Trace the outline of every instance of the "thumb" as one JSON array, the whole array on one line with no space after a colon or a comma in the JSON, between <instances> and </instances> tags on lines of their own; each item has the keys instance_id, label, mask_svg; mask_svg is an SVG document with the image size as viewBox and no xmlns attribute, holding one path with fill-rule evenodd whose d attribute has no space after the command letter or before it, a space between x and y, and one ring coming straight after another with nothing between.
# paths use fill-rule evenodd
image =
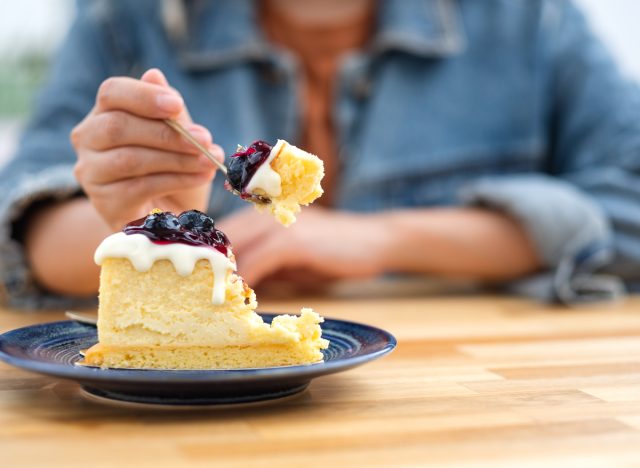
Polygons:
<instances>
[{"instance_id":1,"label":"thumb","mask_svg":"<svg viewBox=\"0 0 640 468\"><path fill-rule=\"evenodd\" d=\"M156 68L153 68L146 71L141 77L141 81L145 82L159 85L165 87L169 87L169 84L167 80L162 71Z\"/></svg>"},{"instance_id":2,"label":"thumb","mask_svg":"<svg viewBox=\"0 0 640 468\"><path fill-rule=\"evenodd\" d=\"M141 76L140 80L147 83L159 85L165 87L170 88L169 83L162 71L156 68L153 68L148 70ZM178 115L177 119L180 123L184 124L188 124L192 123L192 120L185 105L183 112Z\"/></svg>"}]
</instances>

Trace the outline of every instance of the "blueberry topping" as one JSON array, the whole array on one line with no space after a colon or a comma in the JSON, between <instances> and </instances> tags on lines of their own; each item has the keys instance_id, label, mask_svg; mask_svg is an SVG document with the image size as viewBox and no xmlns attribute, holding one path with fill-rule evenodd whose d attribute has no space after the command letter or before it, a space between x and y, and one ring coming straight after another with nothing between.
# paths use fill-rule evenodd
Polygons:
<instances>
[{"instance_id":1,"label":"blueberry topping","mask_svg":"<svg viewBox=\"0 0 640 468\"><path fill-rule=\"evenodd\" d=\"M185 229L203 233L211 233L215 228L213 219L198 210L189 210L180 214L178 218L180 223Z\"/></svg>"},{"instance_id":2,"label":"blueberry topping","mask_svg":"<svg viewBox=\"0 0 640 468\"><path fill-rule=\"evenodd\" d=\"M165 212L167 213L153 213L146 217L143 224L145 229L149 231L154 232L160 237L173 235L180 230L182 226L178 218L171 213Z\"/></svg>"},{"instance_id":3,"label":"blueberry topping","mask_svg":"<svg viewBox=\"0 0 640 468\"><path fill-rule=\"evenodd\" d=\"M205 246L212 247L227 255L230 243L225 234L215 228L213 219L201 212L196 210L186 211L177 216L172 213L155 210L145 217L128 223L123 230L126 234L143 234L154 242L161 244L175 242L198 246Z\"/></svg>"},{"instance_id":4,"label":"blueberry topping","mask_svg":"<svg viewBox=\"0 0 640 468\"><path fill-rule=\"evenodd\" d=\"M264 141L259 140L254 142L247 148L239 148L239 151L232 155L227 164L228 172L228 187L239 193L242 198L251 198L254 196L247 192L246 188L249 182L256 172L259 167L266 161L270 154L272 149L271 145Z\"/></svg>"}]
</instances>

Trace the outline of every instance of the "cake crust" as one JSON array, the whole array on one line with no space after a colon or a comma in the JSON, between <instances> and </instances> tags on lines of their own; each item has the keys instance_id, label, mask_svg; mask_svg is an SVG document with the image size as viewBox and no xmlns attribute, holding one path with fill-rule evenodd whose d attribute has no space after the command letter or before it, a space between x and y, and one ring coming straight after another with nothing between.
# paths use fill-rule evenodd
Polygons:
<instances>
[{"instance_id":1,"label":"cake crust","mask_svg":"<svg viewBox=\"0 0 640 468\"><path fill-rule=\"evenodd\" d=\"M84 364L104 368L120 368L149 369L158 368L176 370L259 368L310 364L322 361L323 356L320 350L312 343L285 344L216 347L204 346L110 346L102 344L97 344L85 352Z\"/></svg>"}]
</instances>

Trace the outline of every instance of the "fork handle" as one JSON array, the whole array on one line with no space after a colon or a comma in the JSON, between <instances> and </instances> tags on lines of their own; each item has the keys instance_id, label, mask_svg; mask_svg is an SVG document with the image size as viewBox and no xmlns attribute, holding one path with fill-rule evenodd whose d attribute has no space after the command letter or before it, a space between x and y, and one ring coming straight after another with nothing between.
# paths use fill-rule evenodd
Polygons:
<instances>
[{"instance_id":1,"label":"fork handle","mask_svg":"<svg viewBox=\"0 0 640 468\"><path fill-rule=\"evenodd\" d=\"M171 119L164 119L164 122L170 127L184 137L188 141L192 144L200 151L215 165L226 175L228 171L226 166L217 159L202 145L180 124L176 121Z\"/></svg>"}]
</instances>

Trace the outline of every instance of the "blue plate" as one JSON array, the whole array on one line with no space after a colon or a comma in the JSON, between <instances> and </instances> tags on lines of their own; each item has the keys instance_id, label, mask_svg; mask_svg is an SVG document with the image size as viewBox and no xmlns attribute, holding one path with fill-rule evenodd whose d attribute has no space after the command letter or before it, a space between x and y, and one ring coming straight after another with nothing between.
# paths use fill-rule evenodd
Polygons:
<instances>
[{"instance_id":1,"label":"blue plate","mask_svg":"<svg viewBox=\"0 0 640 468\"><path fill-rule=\"evenodd\" d=\"M39 373L76 381L82 385L84 391L95 399L159 406L184 407L221 406L260 402L288 397L303 391L313 378L346 370L380 357L392 351L396 345L395 337L383 330L354 322L328 319L322 324L323 336L331 342L329 348L323 351L324 362L308 365L250 369L218 370L153 370L131 369L102 369L75 365L81 358L80 351L88 348L97 342L97 331L95 327L72 321L64 321L35 325L14 330L0 335L0 359L13 366ZM270 323L275 314L261 314L266 323Z\"/></svg>"}]
</instances>

